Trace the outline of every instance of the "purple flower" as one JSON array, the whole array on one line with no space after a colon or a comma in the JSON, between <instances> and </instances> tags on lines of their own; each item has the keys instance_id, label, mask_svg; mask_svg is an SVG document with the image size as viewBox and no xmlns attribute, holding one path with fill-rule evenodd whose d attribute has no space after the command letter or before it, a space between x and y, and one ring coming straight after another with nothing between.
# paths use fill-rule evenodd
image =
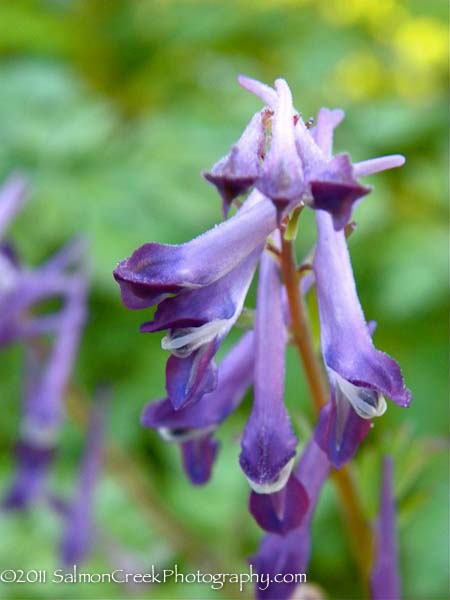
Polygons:
<instances>
[{"instance_id":1,"label":"purple flower","mask_svg":"<svg viewBox=\"0 0 450 600\"><path fill-rule=\"evenodd\" d=\"M253 251L264 243L267 237L276 227L276 214L271 202L255 190L240 211L231 218L189 242L179 245L149 243L142 246L115 268L114 276L121 288L122 299L126 307L132 309L142 309L159 303L170 295L205 287L219 280L241 264Z\"/></svg>"},{"instance_id":2,"label":"purple flower","mask_svg":"<svg viewBox=\"0 0 450 600\"><path fill-rule=\"evenodd\" d=\"M317 126L311 130L306 126L302 118L293 107L289 88L284 80L277 80L275 84L277 91L255 80L241 76L238 83L262 99L274 112L273 136L268 154L261 168L261 173L255 185L278 206L293 208L296 204L303 203L315 209L328 211L332 216L335 229L341 230L350 220L354 203L370 192L370 188L360 185L356 178L381 170L403 164L404 158L398 155L353 164L347 154L332 156L330 134L344 117L344 111L324 109L319 110Z\"/></svg>"},{"instance_id":3,"label":"purple flower","mask_svg":"<svg viewBox=\"0 0 450 600\"><path fill-rule=\"evenodd\" d=\"M213 359L220 345L240 315L247 292L267 237L276 226L275 212L270 202L256 190L236 215L207 233L181 246L163 246L156 244L146 244L116 268L115 275L121 286L124 303L131 308L141 308L155 303L159 304L153 321L144 325L141 331L150 332L166 329L169 333L162 339L162 347L172 352L166 366L166 388L168 396L176 409L196 401L204 394L212 391L217 384L217 374ZM162 254L168 255L159 263ZM168 292L173 293L172 297L167 298Z\"/></svg>"},{"instance_id":4,"label":"purple flower","mask_svg":"<svg viewBox=\"0 0 450 600\"><path fill-rule=\"evenodd\" d=\"M217 281L208 286L186 292L162 301L155 314L154 322L144 324L140 330L147 332L158 331L162 329L169 331L162 341L162 347L172 353L166 368L166 387L168 396L176 409L198 400L203 394L212 391L217 385L216 368L212 360L221 343L240 315L246 295L263 248L259 246L234 269Z\"/></svg>"},{"instance_id":5,"label":"purple flower","mask_svg":"<svg viewBox=\"0 0 450 600\"><path fill-rule=\"evenodd\" d=\"M272 133L270 148L261 167L256 186L263 194L271 199L277 208L278 213L299 203L305 188L302 163L296 149L295 141L292 96L289 88L285 80L279 78L275 83L277 98L273 120Z\"/></svg>"},{"instance_id":6,"label":"purple flower","mask_svg":"<svg viewBox=\"0 0 450 600\"><path fill-rule=\"evenodd\" d=\"M101 468L104 440L104 425L106 409L106 396L105 391L97 398L91 412L85 452L80 469L76 493L74 499L65 512L65 527L61 542L61 554L63 565L70 566L82 562L90 552L94 541L93 504L93 497Z\"/></svg>"},{"instance_id":7,"label":"purple flower","mask_svg":"<svg viewBox=\"0 0 450 600\"><path fill-rule=\"evenodd\" d=\"M398 572L398 565L395 528L395 502L393 490L393 463L391 457L385 457L383 464L383 475L380 502L379 517L376 530L375 560L371 580L372 596L373 600L401 600L401 587Z\"/></svg>"},{"instance_id":8,"label":"purple flower","mask_svg":"<svg viewBox=\"0 0 450 600\"><path fill-rule=\"evenodd\" d=\"M285 486L292 468L297 442L284 402L285 352L287 337L283 314L281 284L277 266L270 253L264 253L261 260L259 279L255 325L255 351L254 396L253 408L245 428L241 445L240 464L252 488L258 493L272 493L280 490Z\"/></svg>"},{"instance_id":9,"label":"purple flower","mask_svg":"<svg viewBox=\"0 0 450 600\"><path fill-rule=\"evenodd\" d=\"M273 579L275 575L280 574L291 575L305 573L309 562L311 541L310 534L310 528L311 522L321 489L328 476L329 470L329 462L325 454L312 438L305 448L294 474L296 478L306 491L309 499L309 503L306 511L302 516L300 525L283 536L275 533L269 533L263 539L258 553L249 560L258 573L267 573L272 581L266 589L262 590L257 586L256 591L257 598L261 600L287 600L292 594L296 585L295 580L284 583L275 583Z\"/></svg>"},{"instance_id":10,"label":"purple flower","mask_svg":"<svg viewBox=\"0 0 450 600\"><path fill-rule=\"evenodd\" d=\"M249 508L250 512L259 526L267 532L276 533L280 535L286 535L290 531L297 528L303 520L309 505L309 499L306 491L295 475L291 473L286 484L281 490L271 493L260 494L251 490L249 501Z\"/></svg>"},{"instance_id":11,"label":"purple flower","mask_svg":"<svg viewBox=\"0 0 450 600\"><path fill-rule=\"evenodd\" d=\"M21 430L16 450L16 473L3 505L10 508L24 508L37 499L45 488L49 470L55 451L58 433L63 417L63 398L75 357L80 333L85 314L86 279L80 265L84 249L81 241L68 245L39 268L32 271L21 264L11 246L3 243L0 249L0 348L18 340L26 344L27 362ZM23 179L12 178L0 191L0 234L4 233L6 226L22 206L25 196ZM63 308L53 314L41 315L30 310L40 301L57 297L63 300ZM50 349L40 342L43 337L51 337L53 342Z\"/></svg>"},{"instance_id":12,"label":"purple flower","mask_svg":"<svg viewBox=\"0 0 450 600\"><path fill-rule=\"evenodd\" d=\"M264 152L265 140L265 130L264 121L267 114L265 110L255 114L237 143L233 145L228 154L217 162L209 172L202 173L205 179L216 186L222 198L224 216L226 217L231 204L236 197L247 192L257 179L259 172L259 162Z\"/></svg>"},{"instance_id":13,"label":"purple flower","mask_svg":"<svg viewBox=\"0 0 450 600\"><path fill-rule=\"evenodd\" d=\"M144 409L141 420L143 425L157 430L165 441L178 443L182 451L183 463L188 476L194 484L202 484L209 480L218 447L212 436L221 423L235 410L242 400L253 379L253 332L247 332L227 355L219 367L217 386L215 390L202 396L197 402L176 411L168 398L148 404Z\"/></svg>"},{"instance_id":14,"label":"purple flower","mask_svg":"<svg viewBox=\"0 0 450 600\"><path fill-rule=\"evenodd\" d=\"M333 465L340 466L351 457L360 441L367 434L368 426L361 424L357 417L368 420L383 414L386 409L385 395L401 406L407 407L411 400L411 393L404 385L400 367L392 358L375 348L358 298L344 232L335 230L332 218L328 212L316 210L318 237L313 264L316 282L321 330L321 340L322 352L330 383L332 406L324 409L318 433L323 432L327 420L327 427L335 441L332 448L328 448ZM317 136L331 153L331 138L333 129L329 120L318 119ZM397 161L385 159L382 166L391 165ZM325 132L321 131L323 125Z\"/></svg>"}]
</instances>

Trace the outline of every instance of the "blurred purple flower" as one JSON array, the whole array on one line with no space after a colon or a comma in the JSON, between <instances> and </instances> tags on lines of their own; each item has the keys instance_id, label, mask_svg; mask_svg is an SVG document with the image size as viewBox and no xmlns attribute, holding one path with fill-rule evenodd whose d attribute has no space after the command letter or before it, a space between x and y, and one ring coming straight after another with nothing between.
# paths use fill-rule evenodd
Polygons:
<instances>
[{"instance_id":1,"label":"blurred purple flower","mask_svg":"<svg viewBox=\"0 0 450 600\"><path fill-rule=\"evenodd\" d=\"M60 549L62 562L66 566L71 566L80 563L86 559L92 548L95 537L95 529L93 519L93 500L95 489L101 469L104 441L104 430L107 402L110 397L107 389L97 393L91 411L85 450L80 469L74 500L70 503L65 512L65 526Z\"/></svg>"},{"instance_id":2,"label":"blurred purple flower","mask_svg":"<svg viewBox=\"0 0 450 600\"><path fill-rule=\"evenodd\" d=\"M383 463L382 485L380 499L379 517L376 529L376 535L375 560L371 578L372 600L401 600L401 593L400 578L398 572L398 565L395 526L395 516L396 510L393 489L393 462L391 457L385 457Z\"/></svg>"},{"instance_id":3,"label":"blurred purple flower","mask_svg":"<svg viewBox=\"0 0 450 600\"><path fill-rule=\"evenodd\" d=\"M27 345L27 358L23 410L19 440L16 450L17 469L15 477L4 501L4 506L10 508L24 508L37 499L45 487L48 471L54 455L58 433L63 417L63 398L73 364L85 315L86 278L79 265L84 251L84 244L77 241L68 245L36 270L30 270L21 264L11 246L4 243L0 249L0 348L19 340ZM2 235L7 224L22 206L24 197L24 182L17 178L11 180L0 192L0 231ZM57 297L62 298L64 305L58 312L44 315L34 314L34 305L43 300ZM40 338L54 337L53 345L49 350Z\"/></svg>"}]
</instances>

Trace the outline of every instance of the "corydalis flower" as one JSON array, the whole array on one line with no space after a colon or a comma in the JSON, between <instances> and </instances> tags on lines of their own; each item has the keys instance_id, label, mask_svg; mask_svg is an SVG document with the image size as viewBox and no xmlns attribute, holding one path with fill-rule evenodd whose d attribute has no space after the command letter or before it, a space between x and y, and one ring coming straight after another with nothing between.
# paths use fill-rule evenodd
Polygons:
<instances>
[{"instance_id":1,"label":"corydalis flower","mask_svg":"<svg viewBox=\"0 0 450 600\"><path fill-rule=\"evenodd\" d=\"M162 347L173 353L168 361L166 371L166 389L173 406L178 409L198 399L204 393L212 391L217 385L216 368L212 360L218 348L239 316L262 249L258 247L237 267L222 278L209 286L181 294L163 301L156 312L154 321L143 325L141 330L145 332L167 329L169 333L162 339Z\"/></svg>"},{"instance_id":2,"label":"corydalis flower","mask_svg":"<svg viewBox=\"0 0 450 600\"><path fill-rule=\"evenodd\" d=\"M299 203L305 188L301 160L296 150L295 144L292 97L289 87L284 80L278 79L275 83L277 91L277 99L273 121L271 142L269 150L261 167L256 186L262 193L273 201L279 212L288 207L292 207Z\"/></svg>"},{"instance_id":3,"label":"corydalis flower","mask_svg":"<svg viewBox=\"0 0 450 600\"><path fill-rule=\"evenodd\" d=\"M399 166L404 160L402 156L385 157L353 164L347 154L333 156L326 145L327 131L337 125L345 117L342 110L329 111L323 108L319 113L318 124L312 131L307 127L301 116L293 107L289 88L284 80L280 79L275 81L276 91L266 85L247 77L239 76L239 84L256 95L274 111L272 140L267 157L260 169L260 175L255 184L264 193L279 207L280 203L292 209L296 204L303 203L315 209L324 210L332 215L335 229L342 229L350 220L353 206L355 202L370 192L370 188L359 184L356 178L375 172L386 159L392 166Z\"/></svg>"},{"instance_id":4,"label":"corydalis flower","mask_svg":"<svg viewBox=\"0 0 450 600\"><path fill-rule=\"evenodd\" d=\"M85 315L85 305L86 283L83 277L73 275L67 279L65 305L60 313L40 323L49 327L39 327L39 337L51 335L55 337L52 348L48 351L38 342L37 332L33 331L32 339L27 340L28 358L26 376L28 382L26 386L20 435L16 453L17 467L15 478L5 500L5 505L10 508L24 508L39 497L45 488L47 476L55 452L59 430L64 416L64 395L75 359L79 338Z\"/></svg>"},{"instance_id":5,"label":"corydalis flower","mask_svg":"<svg viewBox=\"0 0 450 600\"><path fill-rule=\"evenodd\" d=\"M369 420L383 414L386 409L385 395L404 408L410 405L411 394L404 384L400 368L392 358L375 348L358 298L344 232L334 230L331 214L317 209L316 214L318 237L313 264L316 282L321 330L321 340L322 352L330 383L333 407L328 413L328 419L335 421L328 427L337 431L336 456L330 455L337 467L351 457L351 453L339 453L343 442L343 434L348 417L354 420L349 426L354 436L362 438L367 432L357 423L356 416ZM331 151L333 123L324 118L318 120L317 135L326 150ZM381 167L397 166L394 160L372 161L371 167L377 170ZM349 403L357 415L350 413ZM366 174L370 166L366 164Z\"/></svg>"},{"instance_id":6,"label":"corydalis flower","mask_svg":"<svg viewBox=\"0 0 450 600\"><path fill-rule=\"evenodd\" d=\"M243 434L240 464L252 488L259 493L269 493L278 491L284 487L291 471L297 443L284 402L285 348L287 337L283 315L281 285L277 265L269 253L264 253L261 261L258 287L255 326L255 351L254 396L253 408Z\"/></svg>"},{"instance_id":7,"label":"corydalis flower","mask_svg":"<svg viewBox=\"0 0 450 600\"><path fill-rule=\"evenodd\" d=\"M393 465L391 457L386 457L383 462L383 471L380 501L379 517L376 529L376 537L375 560L371 580L372 596L373 600L400 600L401 596L396 544L395 523L395 501L393 491Z\"/></svg>"},{"instance_id":8,"label":"corydalis flower","mask_svg":"<svg viewBox=\"0 0 450 600\"><path fill-rule=\"evenodd\" d=\"M267 236L276 226L275 212L271 203L258 192L254 192L242 209L232 218L192 241L180 246L164 246L157 244L146 244L118 266L114 274L121 286L124 303L130 308L141 308L159 303L154 321L143 326L142 331L169 330L162 342L163 348L171 351L166 370L166 391L176 410L198 400L204 394L212 391L217 383L216 367L212 361L221 343L239 316L250 284ZM168 299L169 293L176 294Z\"/></svg>"},{"instance_id":9,"label":"corydalis flower","mask_svg":"<svg viewBox=\"0 0 450 600\"><path fill-rule=\"evenodd\" d=\"M192 482L197 485L206 483L209 479L218 448L217 442L213 437L215 431L224 420L235 410L242 400L253 379L253 332L247 332L230 351L219 366L217 386L215 390L202 396L199 401L184 408L175 411L170 400L166 399L148 404L143 411L141 422L144 426L156 429L165 441L178 443L182 452L184 469Z\"/></svg>"},{"instance_id":10,"label":"corydalis flower","mask_svg":"<svg viewBox=\"0 0 450 600\"><path fill-rule=\"evenodd\" d=\"M229 153L215 164L210 171L202 174L206 180L215 185L222 198L223 211L226 218L231 204L236 197L247 192L257 179L259 171L259 163L264 151L265 141L265 128L264 121L268 111L262 111L254 115L238 142L232 146Z\"/></svg>"},{"instance_id":11,"label":"corydalis flower","mask_svg":"<svg viewBox=\"0 0 450 600\"><path fill-rule=\"evenodd\" d=\"M259 600L288 600L297 584L287 578L285 583L275 583L274 578L276 574L292 575L305 572L309 562L311 542L310 526L321 489L328 476L329 470L329 462L325 454L312 438L307 445L302 455L293 475L305 490L309 500L306 510L302 515L300 524L295 528L290 530L284 535L269 533L263 539L257 554L248 561L254 566L259 574L270 574L270 585L265 589L261 591L260 586L256 586L256 595Z\"/></svg>"},{"instance_id":12,"label":"corydalis flower","mask_svg":"<svg viewBox=\"0 0 450 600\"><path fill-rule=\"evenodd\" d=\"M78 267L84 249L83 244L77 242L70 244L37 269L31 270L22 265L11 246L4 243L0 248L0 348L19 340L26 345L27 355L23 409L20 437L16 447L16 473L3 505L10 508L24 508L40 496L45 487L48 473L56 448L56 440L63 416L63 398L74 360L85 312L86 279L82 272L73 272L74 267ZM7 225L23 205L25 194L24 182L19 178L12 178L0 191L0 234L4 232ZM36 302L55 297L63 298L64 306L59 311L48 315L33 314L33 309ZM49 350L44 338L53 338L53 344Z\"/></svg>"},{"instance_id":13,"label":"corydalis flower","mask_svg":"<svg viewBox=\"0 0 450 600\"><path fill-rule=\"evenodd\" d=\"M237 214L187 243L176 245L153 243L145 244L136 250L131 256L120 263L114 271L114 277L121 287L122 299L126 307L132 309L141 309L157 304L170 295L200 288L210 285L226 275L235 268L258 247L265 242L266 238L276 227L276 218L275 211L269 200L255 191Z\"/></svg>"}]
</instances>

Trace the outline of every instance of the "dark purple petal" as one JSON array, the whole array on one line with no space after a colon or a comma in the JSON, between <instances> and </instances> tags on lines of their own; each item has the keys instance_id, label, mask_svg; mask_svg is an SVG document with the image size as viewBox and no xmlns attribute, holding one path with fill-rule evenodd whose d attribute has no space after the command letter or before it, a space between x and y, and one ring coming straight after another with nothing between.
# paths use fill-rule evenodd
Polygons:
<instances>
[{"instance_id":1,"label":"dark purple petal","mask_svg":"<svg viewBox=\"0 0 450 600\"><path fill-rule=\"evenodd\" d=\"M212 391L217 387L217 367L214 362L213 358L219 346L218 339L213 341L192 352L188 357L182 358L172 355L168 360L166 366L166 390L173 407L177 410L199 400L203 395Z\"/></svg>"},{"instance_id":2,"label":"dark purple petal","mask_svg":"<svg viewBox=\"0 0 450 600\"><path fill-rule=\"evenodd\" d=\"M316 441L327 455L332 465L337 469L341 468L343 465L354 457L359 446L368 434L371 427L371 422L358 416L349 402L344 398L337 402L333 400L326 404L321 410L318 423L315 432Z\"/></svg>"},{"instance_id":3,"label":"dark purple petal","mask_svg":"<svg viewBox=\"0 0 450 600\"><path fill-rule=\"evenodd\" d=\"M172 298L168 298L160 303L152 321L143 325L141 331L150 332L168 329L172 330L169 337L173 339L173 352L188 352L190 348L195 348L210 336L216 337L222 329L230 328L231 321L235 321L239 315L260 256L264 245L260 245L234 269L210 285L194 290L187 291ZM192 340L185 345L179 342L187 336ZM165 349L172 349L169 344Z\"/></svg>"},{"instance_id":4,"label":"dark purple petal","mask_svg":"<svg viewBox=\"0 0 450 600\"><path fill-rule=\"evenodd\" d=\"M272 533L267 534L263 539L258 553L248 561L255 567L259 574L269 574L271 581L276 574L296 574L305 573L309 562L311 540L310 525L321 489L329 474L329 462L325 454L316 443L313 437L308 443L295 470L295 476L305 489L309 499L309 504L304 517L299 527L282 536ZM288 600L298 583L292 578L292 583L275 583L273 580L265 590L256 585L256 598L263 600Z\"/></svg>"},{"instance_id":5,"label":"dark purple petal","mask_svg":"<svg viewBox=\"0 0 450 600\"><path fill-rule=\"evenodd\" d=\"M411 400L411 394L404 385L400 367L392 358L374 348L357 294L344 233L335 231L330 214L323 211L315 211L318 229L318 240L314 260L314 264L320 317L322 353L333 385L339 386L342 392L352 404L357 413L365 419L381 415L385 407L381 396L387 396L401 406L407 407Z\"/></svg>"},{"instance_id":6,"label":"dark purple petal","mask_svg":"<svg viewBox=\"0 0 450 600\"><path fill-rule=\"evenodd\" d=\"M166 387L168 395L176 410L197 399L203 394L212 391L216 385L214 367L210 364L222 341L227 335L239 316L259 258L263 248L262 245L254 251L237 267L222 278L206 288L187 293L173 299L164 300L160 311L156 313L154 323L144 325L144 330L169 328L168 333L162 340L162 347L171 351L173 355L167 363L166 376ZM198 326L189 326L197 321Z\"/></svg>"},{"instance_id":7,"label":"dark purple petal","mask_svg":"<svg viewBox=\"0 0 450 600\"><path fill-rule=\"evenodd\" d=\"M283 314L281 287L277 266L270 254L264 253L261 261L259 279L255 325L255 356L254 401L252 410L244 431L241 446L240 464L252 487L259 493L269 493L281 489L287 481L296 451L297 439L294 433L284 402L285 350L287 338Z\"/></svg>"},{"instance_id":8,"label":"dark purple petal","mask_svg":"<svg viewBox=\"0 0 450 600\"><path fill-rule=\"evenodd\" d=\"M376 530L375 560L371 578L372 600L401 600L401 585L398 570L398 564L395 526L396 516L395 500L393 490L393 463L391 457L385 457L383 464L383 476L380 503L379 517Z\"/></svg>"},{"instance_id":9,"label":"dark purple petal","mask_svg":"<svg viewBox=\"0 0 450 600\"><path fill-rule=\"evenodd\" d=\"M221 159L212 167L211 171L202 173L206 180L215 185L222 198L224 216L227 216L230 205L236 197L247 192L257 179L259 170L259 162L264 150L265 140L265 133L263 119L263 112L258 112L251 120L238 142L231 147L229 154Z\"/></svg>"},{"instance_id":10,"label":"dark purple petal","mask_svg":"<svg viewBox=\"0 0 450 600\"><path fill-rule=\"evenodd\" d=\"M156 304L169 295L210 285L234 269L265 241L267 237L276 227L276 213L270 201L255 190L239 212L231 218L189 242L176 246L154 243L145 244L118 265L113 274L120 285L124 304L129 308L136 309L143 308Z\"/></svg>"},{"instance_id":11,"label":"dark purple petal","mask_svg":"<svg viewBox=\"0 0 450 600\"><path fill-rule=\"evenodd\" d=\"M252 490L249 501L249 510L260 527L269 532L285 535L291 530L299 527L306 513L309 503L308 496L303 486L294 475L291 474L285 487L280 491L270 494L258 494Z\"/></svg>"},{"instance_id":12,"label":"dark purple petal","mask_svg":"<svg viewBox=\"0 0 450 600\"><path fill-rule=\"evenodd\" d=\"M165 431L166 439L171 431L173 440L177 441L177 431L185 436L193 432L216 428L240 403L253 378L253 332L248 332L241 339L230 351L219 366L218 372L217 387L210 393L204 394L198 401L178 410L174 409L170 400L166 399L148 404L144 409L141 420L143 426Z\"/></svg>"},{"instance_id":13,"label":"dark purple petal","mask_svg":"<svg viewBox=\"0 0 450 600\"><path fill-rule=\"evenodd\" d=\"M184 469L190 480L195 485L203 485L209 481L217 453L219 444L217 440L213 439L209 434L202 437L181 443L181 448L183 464Z\"/></svg>"}]
</instances>

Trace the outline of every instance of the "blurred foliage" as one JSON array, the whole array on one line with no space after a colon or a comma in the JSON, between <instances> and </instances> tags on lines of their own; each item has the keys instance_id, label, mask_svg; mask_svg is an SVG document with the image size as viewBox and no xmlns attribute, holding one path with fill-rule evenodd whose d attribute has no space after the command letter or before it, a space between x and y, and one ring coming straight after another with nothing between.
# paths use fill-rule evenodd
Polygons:
<instances>
[{"instance_id":1,"label":"blurred foliage","mask_svg":"<svg viewBox=\"0 0 450 600\"><path fill-rule=\"evenodd\" d=\"M0 11L0 179L16 168L27 173L33 197L10 232L25 260L36 265L73 234L83 232L91 240L92 284L89 318L74 379L81 393L88 396L98 381L110 380L116 393L109 420L109 434L137 464L141 477L202 551L205 565L211 556L229 572L246 571L246 557L254 552L261 534L246 513L247 485L239 470L237 438L249 409L248 402L221 429L222 449L212 482L203 489L190 488L181 471L177 451L140 427L138 418L145 402L164 393L164 356L157 336L139 335L137 326L148 317L123 309L111 272L116 262L150 239L175 243L186 240L220 221L220 205L214 191L198 174L224 154L260 103L236 85L236 75L242 72L271 83L277 75L288 79L298 106L307 118L321 106L343 106L348 115L337 136L337 149L349 151L355 160L398 151L408 156L405 168L373 178L377 189L356 211L358 226L350 244L358 286L367 317L378 320L376 343L399 360L415 400L408 413L390 404L387 415L378 421L356 462L364 505L371 518L376 516L380 459L385 452L394 454L400 515L399 528L404 597L410 600L448 599L448 469L445 437L448 433L447 324L447 216L448 4L443 0L252 0L244 1L96 0L1 0ZM146 509L118 480L113 464L99 484L97 512L100 532L98 548L84 569L103 572L123 564L180 566L188 573L203 566L161 533L159 511L150 502ZM311 579L321 583L330 599L361 598L332 487L326 487L315 519ZM59 522L46 507L26 516L0 515L0 568L56 569ZM193 585L130 589L112 585L0 586L0 598L121 598L124 594L161 599L226 597L223 592ZM0 425L0 474L3 490L12 471L11 452L18 426L22 354L19 347L1 353L0 388L3 415ZM70 418L63 435L53 488L70 495L84 438ZM301 430L311 426L306 387L298 376L297 356L288 352L287 401ZM306 254L315 236L311 217L305 210L300 223L299 254ZM314 328L319 330L313 297L310 303Z\"/></svg>"}]
</instances>

